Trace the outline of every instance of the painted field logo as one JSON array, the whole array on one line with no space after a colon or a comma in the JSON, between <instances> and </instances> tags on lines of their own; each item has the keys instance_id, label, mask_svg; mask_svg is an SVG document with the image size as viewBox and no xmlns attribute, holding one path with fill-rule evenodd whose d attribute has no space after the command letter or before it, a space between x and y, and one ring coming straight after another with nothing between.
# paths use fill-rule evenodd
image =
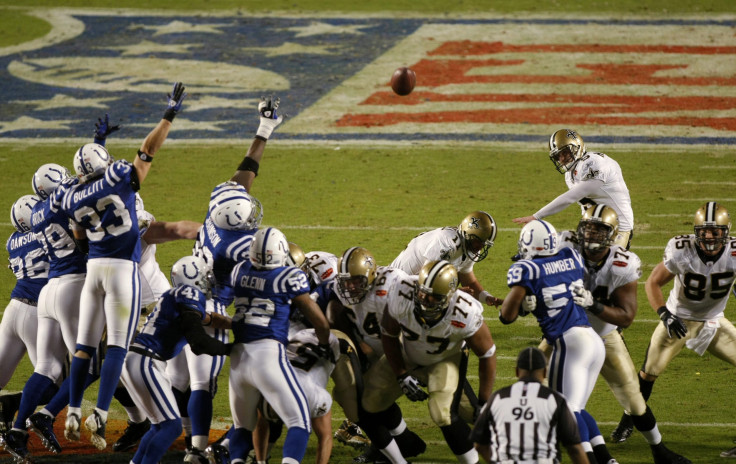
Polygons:
<instances>
[{"instance_id":1,"label":"painted field logo","mask_svg":"<svg viewBox=\"0 0 736 464\"><path fill-rule=\"evenodd\" d=\"M736 41L728 25L680 23L655 24L594 22L575 25L550 21L533 24L528 22L466 25L426 25L344 85L346 89L368 89L359 101L351 101L349 107L341 107L338 101L322 100L320 110L341 113L333 124L334 131L387 132L422 132L429 138L456 138L462 134L474 134L480 139L521 140L526 136L545 136L561 127L573 127L584 133L614 139L618 137L641 143L732 143L736 132ZM417 86L411 95L404 97L395 96L385 83L389 62L408 65L417 72ZM383 74L381 85L369 86L371 77L379 68Z\"/></svg>"},{"instance_id":2,"label":"painted field logo","mask_svg":"<svg viewBox=\"0 0 736 464\"><path fill-rule=\"evenodd\" d=\"M243 126L243 110L254 106L262 94L277 93L291 118L279 129L278 138L299 141L344 141L531 142L541 146L552 131L569 126L601 143L678 144L736 144L736 37L733 33L734 21L692 20L582 20L492 18L467 20L360 17L328 18L159 15L117 11L89 13L49 9L41 13L55 28L45 39L0 50L0 75L6 84L0 88L0 138L88 138L95 119L107 112L125 127L120 138L139 139L157 116L151 114L149 100L162 97L171 81L184 80L190 94L183 114L177 120L177 138L220 141L225 137L237 138L254 130ZM391 92L388 81L394 69L406 64L417 72L417 86L411 96L399 97Z\"/></svg>"}]
</instances>

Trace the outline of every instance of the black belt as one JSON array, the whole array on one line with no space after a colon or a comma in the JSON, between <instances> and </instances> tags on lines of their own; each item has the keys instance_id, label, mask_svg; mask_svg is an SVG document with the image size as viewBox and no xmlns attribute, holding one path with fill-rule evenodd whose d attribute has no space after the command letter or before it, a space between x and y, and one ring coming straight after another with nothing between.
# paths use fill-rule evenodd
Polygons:
<instances>
[{"instance_id":1,"label":"black belt","mask_svg":"<svg viewBox=\"0 0 736 464\"><path fill-rule=\"evenodd\" d=\"M12 298L24 304L36 307L37 305L37 300L32 300L25 298L19 298L15 297L17 298Z\"/></svg>"},{"instance_id":2,"label":"black belt","mask_svg":"<svg viewBox=\"0 0 736 464\"><path fill-rule=\"evenodd\" d=\"M162 357L149 349L139 346L131 345L129 351L139 354L143 356L149 357L159 361L166 361Z\"/></svg>"}]
</instances>

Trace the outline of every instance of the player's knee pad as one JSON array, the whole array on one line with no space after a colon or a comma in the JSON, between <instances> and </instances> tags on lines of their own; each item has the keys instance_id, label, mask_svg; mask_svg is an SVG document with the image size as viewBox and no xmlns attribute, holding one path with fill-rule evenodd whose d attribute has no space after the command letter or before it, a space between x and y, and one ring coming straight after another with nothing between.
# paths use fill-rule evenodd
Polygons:
<instances>
[{"instance_id":1,"label":"player's knee pad","mask_svg":"<svg viewBox=\"0 0 736 464\"><path fill-rule=\"evenodd\" d=\"M451 409L454 393L441 391L439 392L431 392L428 401L430 416L434 423L440 427L449 426L452 422L452 413Z\"/></svg>"}]
</instances>

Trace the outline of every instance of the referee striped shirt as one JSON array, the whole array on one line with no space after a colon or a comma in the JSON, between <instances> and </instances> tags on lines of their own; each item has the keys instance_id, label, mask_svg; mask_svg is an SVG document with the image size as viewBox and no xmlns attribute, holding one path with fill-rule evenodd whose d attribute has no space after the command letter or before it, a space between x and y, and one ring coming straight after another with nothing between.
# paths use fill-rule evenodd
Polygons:
<instances>
[{"instance_id":1,"label":"referee striped shirt","mask_svg":"<svg viewBox=\"0 0 736 464\"><path fill-rule=\"evenodd\" d=\"M491 463L550 463L559 462L557 442L564 446L580 443L580 439L576 421L563 396L553 391L531 378L524 378L512 385L501 389L494 393L482 409L471 434L471 441L484 445L490 445Z\"/></svg>"}]
</instances>

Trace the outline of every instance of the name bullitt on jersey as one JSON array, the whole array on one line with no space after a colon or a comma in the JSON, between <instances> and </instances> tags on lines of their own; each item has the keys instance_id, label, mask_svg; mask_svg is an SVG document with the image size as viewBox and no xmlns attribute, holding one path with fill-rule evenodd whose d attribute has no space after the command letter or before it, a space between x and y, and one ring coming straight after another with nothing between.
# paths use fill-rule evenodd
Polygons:
<instances>
[{"instance_id":1,"label":"name bullitt on jersey","mask_svg":"<svg viewBox=\"0 0 736 464\"><path fill-rule=\"evenodd\" d=\"M254 276L243 276L240 281L240 285L241 287L254 289L262 291L265 289L266 279Z\"/></svg>"},{"instance_id":2,"label":"name bullitt on jersey","mask_svg":"<svg viewBox=\"0 0 736 464\"><path fill-rule=\"evenodd\" d=\"M73 195L73 202L79 202L86 198L95 194L102 190L103 186L103 180L105 179L101 179L94 182L94 183L83 189L75 191Z\"/></svg>"},{"instance_id":3,"label":"name bullitt on jersey","mask_svg":"<svg viewBox=\"0 0 736 464\"><path fill-rule=\"evenodd\" d=\"M543 263L542 265L547 275L554 274L571 270L576 269L575 262L572 258L565 259Z\"/></svg>"}]
</instances>

